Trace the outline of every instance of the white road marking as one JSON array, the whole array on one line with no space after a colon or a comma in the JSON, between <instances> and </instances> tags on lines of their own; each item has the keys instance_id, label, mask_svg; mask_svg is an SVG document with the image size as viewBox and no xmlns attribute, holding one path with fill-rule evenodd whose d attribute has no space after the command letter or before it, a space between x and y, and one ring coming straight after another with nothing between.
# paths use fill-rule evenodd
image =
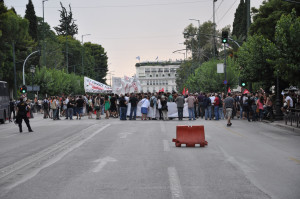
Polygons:
<instances>
[{"instance_id":1,"label":"white road marking","mask_svg":"<svg viewBox=\"0 0 300 199\"><path fill-rule=\"evenodd\" d=\"M179 179L176 169L173 167L169 167L168 170L169 179L171 192L172 194L172 199L184 199L182 190Z\"/></svg>"},{"instance_id":2,"label":"white road marking","mask_svg":"<svg viewBox=\"0 0 300 199\"><path fill-rule=\"evenodd\" d=\"M6 188L7 189L9 190L23 183L37 175L43 169L48 167L62 159L64 156L71 152L75 149L79 147L96 135L102 131L106 128L110 126L110 124L107 124L87 137L78 142L55 156L55 157L39 168L36 169L26 175L18 181L11 185Z\"/></svg>"},{"instance_id":3,"label":"white road marking","mask_svg":"<svg viewBox=\"0 0 300 199\"><path fill-rule=\"evenodd\" d=\"M168 140L163 140L164 150L166 152L170 151L170 148Z\"/></svg>"},{"instance_id":4,"label":"white road marking","mask_svg":"<svg viewBox=\"0 0 300 199\"><path fill-rule=\"evenodd\" d=\"M100 172L107 163L112 162L116 162L117 160L113 158L108 156L109 157L107 157L93 161L93 162L98 163L100 163L91 171L96 173L99 172Z\"/></svg>"},{"instance_id":5,"label":"white road marking","mask_svg":"<svg viewBox=\"0 0 300 199\"><path fill-rule=\"evenodd\" d=\"M128 137L127 136L132 134L133 133L125 132L124 133L120 133L120 138L124 139Z\"/></svg>"}]
</instances>

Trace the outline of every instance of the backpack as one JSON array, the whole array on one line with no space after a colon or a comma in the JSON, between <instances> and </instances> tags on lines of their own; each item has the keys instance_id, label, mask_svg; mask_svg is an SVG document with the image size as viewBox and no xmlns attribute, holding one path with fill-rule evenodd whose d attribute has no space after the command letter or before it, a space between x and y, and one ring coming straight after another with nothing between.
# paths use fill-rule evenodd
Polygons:
<instances>
[{"instance_id":1,"label":"backpack","mask_svg":"<svg viewBox=\"0 0 300 199\"><path fill-rule=\"evenodd\" d=\"M47 101L44 101L43 105L44 109L48 109L48 105Z\"/></svg>"},{"instance_id":2,"label":"backpack","mask_svg":"<svg viewBox=\"0 0 300 199\"><path fill-rule=\"evenodd\" d=\"M154 107L154 101L151 97L150 102L150 107Z\"/></svg>"}]
</instances>

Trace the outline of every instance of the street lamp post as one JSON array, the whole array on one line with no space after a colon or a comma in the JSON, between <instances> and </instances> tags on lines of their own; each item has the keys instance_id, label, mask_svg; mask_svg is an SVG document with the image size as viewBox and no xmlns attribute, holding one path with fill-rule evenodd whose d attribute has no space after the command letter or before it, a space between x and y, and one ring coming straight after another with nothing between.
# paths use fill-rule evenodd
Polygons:
<instances>
[{"instance_id":1,"label":"street lamp post","mask_svg":"<svg viewBox=\"0 0 300 199\"><path fill-rule=\"evenodd\" d=\"M84 74L84 57L83 52L84 48L83 43L83 38L84 36L88 36L92 34L84 34L86 35L82 35L82 64L83 76Z\"/></svg>"},{"instance_id":2,"label":"street lamp post","mask_svg":"<svg viewBox=\"0 0 300 199\"><path fill-rule=\"evenodd\" d=\"M33 92L34 94L33 85L33 76L35 72L35 67L33 66L30 67L30 71L32 74L32 89L33 98L34 100L34 95Z\"/></svg>"},{"instance_id":3,"label":"street lamp post","mask_svg":"<svg viewBox=\"0 0 300 199\"><path fill-rule=\"evenodd\" d=\"M44 2L48 1L49 0L44 0L42 1L43 9L43 52L42 50L43 54L42 52L43 60L43 65L45 66L46 65L45 62L46 62L45 59L45 32L44 17Z\"/></svg>"}]
</instances>

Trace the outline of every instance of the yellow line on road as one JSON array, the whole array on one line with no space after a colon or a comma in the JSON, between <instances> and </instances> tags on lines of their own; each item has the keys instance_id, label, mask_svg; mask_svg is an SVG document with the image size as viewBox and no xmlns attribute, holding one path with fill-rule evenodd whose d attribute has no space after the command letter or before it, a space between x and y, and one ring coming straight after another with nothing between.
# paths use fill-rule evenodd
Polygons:
<instances>
[{"instance_id":1,"label":"yellow line on road","mask_svg":"<svg viewBox=\"0 0 300 199\"><path fill-rule=\"evenodd\" d=\"M299 164L300 164L300 160L297 159L292 157L289 157L289 159L293 161L298 163Z\"/></svg>"}]
</instances>

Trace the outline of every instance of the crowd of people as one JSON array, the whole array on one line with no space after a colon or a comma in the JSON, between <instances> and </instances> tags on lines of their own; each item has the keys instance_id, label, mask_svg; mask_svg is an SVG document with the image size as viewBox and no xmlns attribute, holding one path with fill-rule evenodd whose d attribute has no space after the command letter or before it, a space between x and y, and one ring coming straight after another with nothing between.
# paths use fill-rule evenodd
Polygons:
<instances>
[{"instance_id":1,"label":"crowd of people","mask_svg":"<svg viewBox=\"0 0 300 199\"><path fill-rule=\"evenodd\" d=\"M209 120L216 119L214 120L224 119L226 115L226 106L224 102L227 96L223 93L192 93L188 95L184 95L177 93L160 93L136 93L122 95L110 94L83 95L62 97L55 96L46 98L43 100L36 100L32 103L28 102L28 104L32 104L32 110L43 112L45 119L50 118L54 120L60 120L61 117L72 120L74 116L80 120L83 115L87 115L91 120L95 114L95 119L101 119L101 115L105 115L105 119L114 118L119 118L122 120L127 120L127 107L130 102L130 111L129 120L136 120L137 104L141 103L141 110L142 115L141 120L169 120L168 115L168 107L167 102L176 102L178 111L178 119L182 121L184 104L188 104L189 120L195 120L200 117ZM273 118L273 111L274 99L269 95L263 92L247 93L248 94L236 93L230 94L234 101L232 107L231 118L246 119L249 121L261 121L266 115L271 121ZM284 104L282 108L283 112L296 106L297 99L296 99L288 93L284 95ZM11 109L13 113L16 103L11 102ZM151 108L152 116L147 115Z\"/></svg>"}]
</instances>

